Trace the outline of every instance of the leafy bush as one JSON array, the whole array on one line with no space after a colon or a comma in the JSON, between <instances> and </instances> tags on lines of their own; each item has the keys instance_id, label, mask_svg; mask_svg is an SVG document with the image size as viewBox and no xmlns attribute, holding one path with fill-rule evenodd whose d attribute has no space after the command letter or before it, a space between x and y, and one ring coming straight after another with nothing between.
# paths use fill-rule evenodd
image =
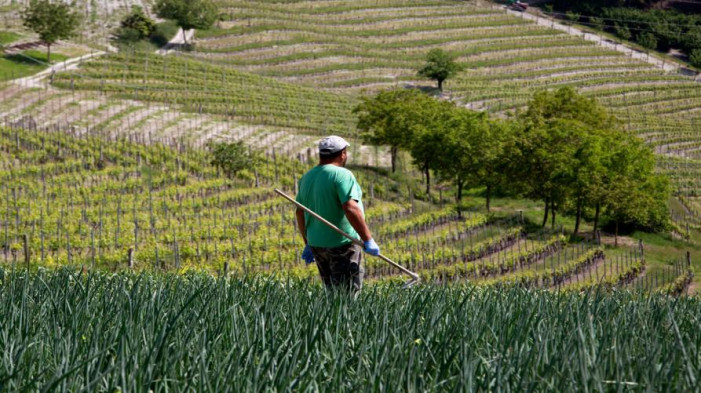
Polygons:
<instances>
[{"instance_id":1,"label":"leafy bush","mask_svg":"<svg viewBox=\"0 0 701 393\"><path fill-rule=\"evenodd\" d=\"M212 165L222 170L230 178L235 177L237 173L245 169L253 167L257 163L257 158L254 153L250 152L243 142L239 141L231 143L211 143L209 146L213 156L211 161Z\"/></svg>"},{"instance_id":2,"label":"leafy bush","mask_svg":"<svg viewBox=\"0 0 701 393\"><path fill-rule=\"evenodd\" d=\"M645 32L638 35L636 41L642 46L648 49L656 49L657 47L658 42L656 37L653 33Z\"/></svg>"},{"instance_id":3,"label":"leafy bush","mask_svg":"<svg viewBox=\"0 0 701 393\"><path fill-rule=\"evenodd\" d=\"M697 68L701 68L701 49L695 49L690 53L689 58L689 60L692 65Z\"/></svg>"},{"instance_id":4,"label":"leafy bush","mask_svg":"<svg viewBox=\"0 0 701 393\"><path fill-rule=\"evenodd\" d=\"M133 6L131 13L124 18L121 23L121 28L129 30L131 35L136 35L139 40L147 38L154 32L156 25L154 21L144 14L143 9L138 6Z\"/></svg>"},{"instance_id":5,"label":"leafy bush","mask_svg":"<svg viewBox=\"0 0 701 393\"><path fill-rule=\"evenodd\" d=\"M618 36L624 40L629 40L632 36L630 30L626 25L622 25L616 24L614 29L617 36Z\"/></svg>"}]
</instances>

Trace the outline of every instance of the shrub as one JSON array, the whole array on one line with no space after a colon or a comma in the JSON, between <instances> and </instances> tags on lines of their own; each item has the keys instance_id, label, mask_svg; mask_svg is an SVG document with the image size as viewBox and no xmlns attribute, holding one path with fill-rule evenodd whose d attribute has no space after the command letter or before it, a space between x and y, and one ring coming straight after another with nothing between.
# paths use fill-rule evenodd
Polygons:
<instances>
[{"instance_id":1,"label":"shrub","mask_svg":"<svg viewBox=\"0 0 701 393\"><path fill-rule=\"evenodd\" d=\"M693 49L689 55L689 60L692 65L697 68L701 68L701 48L699 49Z\"/></svg>"},{"instance_id":2,"label":"shrub","mask_svg":"<svg viewBox=\"0 0 701 393\"><path fill-rule=\"evenodd\" d=\"M645 32L638 35L637 40L638 43L645 48L654 50L657 48L658 42L656 36L651 33Z\"/></svg>"}]
</instances>

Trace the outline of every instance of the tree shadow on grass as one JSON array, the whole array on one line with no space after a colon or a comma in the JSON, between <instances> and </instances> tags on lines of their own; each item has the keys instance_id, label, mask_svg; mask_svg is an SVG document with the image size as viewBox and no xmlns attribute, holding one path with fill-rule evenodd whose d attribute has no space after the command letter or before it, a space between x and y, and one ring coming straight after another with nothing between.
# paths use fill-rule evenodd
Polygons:
<instances>
[{"instance_id":1,"label":"tree shadow on grass","mask_svg":"<svg viewBox=\"0 0 701 393\"><path fill-rule=\"evenodd\" d=\"M13 62L19 65L25 65L42 66L46 66L46 63L44 59L39 59L25 54L21 54L8 54L4 55L5 59Z\"/></svg>"}]
</instances>

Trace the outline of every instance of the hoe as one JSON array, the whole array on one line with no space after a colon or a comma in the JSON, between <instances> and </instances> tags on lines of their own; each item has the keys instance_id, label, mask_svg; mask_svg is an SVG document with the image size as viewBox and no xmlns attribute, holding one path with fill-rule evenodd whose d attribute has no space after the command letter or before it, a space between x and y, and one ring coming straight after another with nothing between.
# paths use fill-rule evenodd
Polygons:
<instances>
[{"instance_id":1,"label":"hoe","mask_svg":"<svg viewBox=\"0 0 701 393\"><path fill-rule=\"evenodd\" d=\"M325 224L338 233L349 239L354 243L362 247L364 242L351 236L305 206L301 204L279 189L275 189L275 192L294 204ZM411 271L383 255L379 254L377 257L383 260L411 277L412 278L403 285L404 289L410 287L420 281L420 277L416 273Z\"/></svg>"}]
</instances>

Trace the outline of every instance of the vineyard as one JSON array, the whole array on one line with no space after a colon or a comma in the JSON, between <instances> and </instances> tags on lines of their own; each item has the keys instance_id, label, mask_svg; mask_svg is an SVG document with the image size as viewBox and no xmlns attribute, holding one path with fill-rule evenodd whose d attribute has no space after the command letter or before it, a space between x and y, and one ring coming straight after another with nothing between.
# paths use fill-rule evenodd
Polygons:
<instances>
[{"instance_id":1,"label":"vineyard","mask_svg":"<svg viewBox=\"0 0 701 393\"><path fill-rule=\"evenodd\" d=\"M295 229L294 208L271 191L276 185L294 193L296 181L310 164L275 156L264 160L264 164L243 171L234 179L225 178L211 165L204 150L133 142L110 135L28 131L3 127L1 131L2 224L2 264L27 268L69 266L82 269L187 271L202 270L221 275L279 274L308 279L316 278L316 266L304 266L299 256L303 243ZM688 261L678 261L661 274L645 276L646 264L642 244L628 250L612 249L610 255L597 241L572 243L559 231L527 231L522 216L487 216L478 212L467 212L459 217L452 206L407 203L400 191L401 185L361 167L356 169L362 188L369 191L367 219L387 255L419 273L425 282L439 283L468 281L481 285L509 285L580 290L589 286L627 287L673 292L667 285L692 275ZM370 281L396 281L400 274L378 259L366 258L366 278Z\"/></svg>"},{"instance_id":2,"label":"vineyard","mask_svg":"<svg viewBox=\"0 0 701 393\"><path fill-rule=\"evenodd\" d=\"M677 190L676 204L688 207L675 209L675 221L683 237L699 226L691 200L699 191L690 184L700 173L676 174L674 167L696 168L701 156L699 129L701 97L696 80L670 65L620 52L609 43L593 41L577 32L508 12L492 3L477 1L424 0L420 1L384 0L308 2L226 1L219 2L224 17L210 30L196 32L195 51L163 56L128 51L83 63L77 70L57 73L42 90L32 84L10 83L0 88L0 113L8 126L97 129L155 140L168 139L201 146L208 140L242 140L254 147L266 146L268 152L308 161L317 136L332 133L355 137L355 116L350 112L360 97L386 88L408 86L431 89L434 83L416 76L428 50L439 47L452 53L464 68L456 77L447 81L442 97L466 107L504 117L523 109L535 90L571 85L584 95L595 98L617 116L626 130L648 142L664 160L660 170L670 173ZM354 143L359 149L350 156L359 164L388 166L385 149L377 150Z\"/></svg>"}]
</instances>

